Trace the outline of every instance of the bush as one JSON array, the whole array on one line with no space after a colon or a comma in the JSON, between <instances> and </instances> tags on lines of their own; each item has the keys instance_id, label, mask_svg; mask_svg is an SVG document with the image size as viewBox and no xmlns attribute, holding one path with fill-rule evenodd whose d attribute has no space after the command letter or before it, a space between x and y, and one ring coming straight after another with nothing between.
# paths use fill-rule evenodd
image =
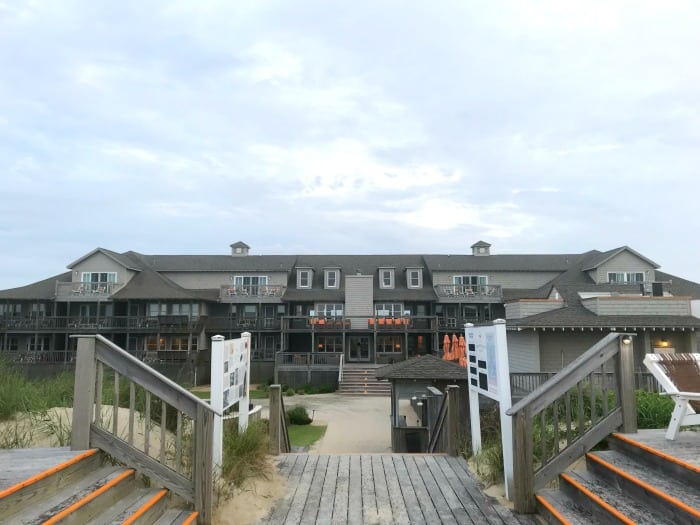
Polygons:
<instances>
[{"instance_id":1,"label":"bush","mask_svg":"<svg viewBox=\"0 0 700 525\"><path fill-rule=\"evenodd\" d=\"M637 414L637 423L639 429L653 429L666 428L669 424L675 403L670 396L663 396L657 393L653 393L641 390L636 390Z\"/></svg>"},{"instance_id":2,"label":"bush","mask_svg":"<svg viewBox=\"0 0 700 525\"><path fill-rule=\"evenodd\" d=\"M287 411L287 417L290 423L296 425L307 425L311 423L311 419L306 408L302 406L295 406Z\"/></svg>"},{"instance_id":3,"label":"bush","mask_svg":"<svg viewBox=\"0 0 700 525\"><path fill-rule=\"evenodd\" d=\"M332 385L327 384L323 384L318 387L318 393L331 393L335 391L335 390Z\"/></svg>"},{"instance_id":4,"label":"bush","mask_svg":"<svg viewBox=\"0 0 700 525\"><path fill-rule=\"evenodd\" d=\"M237 420L227 420L224 425L222 470L222 477L228 482L239 488L247 478L264 476L268 475L268 467L267 460L269 448L268 424L267 420L256 420L250 422L245 432L239 433Z\"/></svg>"},{"instance_id":5,"label":"bush","mask_svg":"<svg viewBox=\"0 0 700 525\"><path fill-rule=\"evenodd\" d=\"M295 390L291 387L290 387L285 390L284 391L284 395L289 396L294 396L295 394Z\"/></svg>"}]
</instances>

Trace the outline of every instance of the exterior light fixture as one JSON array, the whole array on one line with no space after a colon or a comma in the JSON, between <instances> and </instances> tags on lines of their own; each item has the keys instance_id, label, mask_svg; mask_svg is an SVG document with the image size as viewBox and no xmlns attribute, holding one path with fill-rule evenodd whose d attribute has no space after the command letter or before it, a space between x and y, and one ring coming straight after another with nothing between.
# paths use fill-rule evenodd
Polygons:
<instances>
[{"instance_id":1,"label":"exterior light fixture","mask_svg":"<svg viewBox=\"0 0 700 525\"><path fill-rule=\"evenodd\" d=\"M416 404L417 407L421 407L423 406L423 402L419 400Z\"/></svg>"},{"instance_id":2,"label":"exterior light fixture","mask_svg":"<svg viewBox=\"0 0 700 525\"><path fill-rule=\"evenodd\" d=\"M626 345L628 345L632 343L632 338L628 335L626 335L622 337L622 343Z\"/></svg>"},{"instance_id":3,"label":"exterior light fixture","mask_svg":"<svg viewBox=\"0 0 700 525\"><path fill-rule=\"evenodd\" d=\"M669 347L669 341L666 339L661 339L659 343L659 346L665 348Z\"/></svg>"}]
</instances>

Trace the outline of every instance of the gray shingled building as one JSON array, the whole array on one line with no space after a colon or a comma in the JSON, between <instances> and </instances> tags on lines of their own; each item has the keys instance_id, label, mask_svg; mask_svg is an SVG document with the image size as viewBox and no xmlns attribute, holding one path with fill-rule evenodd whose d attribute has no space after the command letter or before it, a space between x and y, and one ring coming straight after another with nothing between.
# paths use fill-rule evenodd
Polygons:
<instances>
[{"instance_id":1,"label":"gray shingled building","mask_svg":"<svg viewBox=\"0 0 700 525\"><path fill-rule=\"evenodd\" d=\"M611 330L635 333L636 354L655 351L698 351L700 285L659 271L659 265L626 246L605 252L595 250L579 254L521 255L492 254L490 244L481 241L471 246L471 254L335 255L253 255L247 243L232 243L230 255L147 255L131 251L119 253L99 247L67 265L69 271L26 286L0 291L0 354L29 362L71 361L76 345L70 334L100 333L140 358L153 362L189 363L207 358L212 335L235 337L246 330L252 334L253 381L266 381L279 373L291 383L337 381L339 364L388 364L425 354L440 355L444 334L460 333L465 322L480 323L503 317L507 320L511 372L557 371Z\"/></svg>"}]
</instances>

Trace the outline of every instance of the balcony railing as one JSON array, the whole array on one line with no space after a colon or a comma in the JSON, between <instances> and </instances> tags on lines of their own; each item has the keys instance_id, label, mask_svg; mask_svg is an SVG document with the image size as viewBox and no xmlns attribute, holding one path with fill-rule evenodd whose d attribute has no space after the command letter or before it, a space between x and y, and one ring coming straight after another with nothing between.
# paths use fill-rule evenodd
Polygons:
<instances>
[{"instance_id":1,"label":"balcony railing","mask_svg":"<svg viewBox=\"0 0 700 525\"><path fill-rule=\"evenodd\" d=\"M286 286L282 285L225 285L220 287L220 300L223 302L244 302L252 300L270 300L274 301L280 299L286 290Z\"/></svg>"},{"instance_id":2,"label":"balcony railing","mask_svg":"<svg viewBox=\"0 0 700 525\"><path fill-rule=\"evenodd\" d=\"M377 332L435 330L437 326L437 318L433 316L343 316L326 317L322 316L289 316L283 318L284 331L306 331L311 330L315 332L342 331L368 331Z\"/></svg>"},{"instance_id":3,"label":"balcony railing","mask_svg":"<svg viewBox=\"0 0 700 525\"><path fill-rule=\"evenodd\" d=\"M276 366L281 366L292 367L296 366L303 367L330 367L336 369L340 368L340 361L343 354L340 352L316 352L310 353L288 352L277 352L275 355L275 362Z\"/></svg>"},{"instance_id":4,"label":"balcony railing","mask_svg":"<svg viewBox=\"0 0 700 525\"><path fill-rule=\"evenodd\" d=\"M66 282L56 281L56 295L57 299L64 299L89 300L101 298L107 298L120 289L124 283L101 282L103 283L89 282Z\"/></svg>"},{"instance_id":5,"label":"balcony railing","mask_svg":"<svg viewBox=\"0 0 700 525\"><path fill-rule=\"evenodd\" d=\"M479 285L447 284L434 285L435 292L438 297L442 299L453 299L456 301L469 301L500 300L502 297L502 289L500 285L489 285L485 284Z\"/></svg>"}]
</instances>

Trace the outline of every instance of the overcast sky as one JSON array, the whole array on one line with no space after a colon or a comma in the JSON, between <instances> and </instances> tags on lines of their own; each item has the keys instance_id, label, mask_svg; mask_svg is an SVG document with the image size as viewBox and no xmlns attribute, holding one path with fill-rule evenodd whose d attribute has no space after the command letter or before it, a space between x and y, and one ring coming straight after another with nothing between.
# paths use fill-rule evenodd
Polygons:
<instances>
[{"instance_id":1,"label":"overcast sky","mask_svg":"<svg viewBox=\"0 0 700 525\"><path fill-rule=\"evenodd\" d=\"M3 169L0 275L0 289L23 285L65 271L66 265L97 247L157 254L227 254L231 243L242 240L257 254L332 253L470 253L469 246L480 239L492 243L492 253L579 253L628 245L661 265L663 270L700 282L699 203L700 129L700 7L699 1L379 1L190 1L0 0L0 165Z\"/></svg>"}]
</instances>

